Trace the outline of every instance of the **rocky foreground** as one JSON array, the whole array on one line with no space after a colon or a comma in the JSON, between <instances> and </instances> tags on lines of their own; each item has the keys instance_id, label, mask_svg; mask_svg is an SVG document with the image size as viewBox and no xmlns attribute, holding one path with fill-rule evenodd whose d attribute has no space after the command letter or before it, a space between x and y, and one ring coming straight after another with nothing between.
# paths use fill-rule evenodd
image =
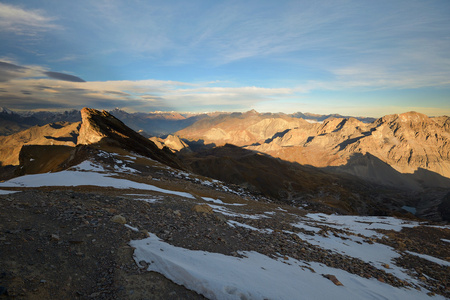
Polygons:
<instances>
[{"instance_id":1,"label":"rocky foreground","mask_svg":"<svg viewBox=\"0 0 450 300\"><path fill-rule=\"evenodd\" d=\"M283 296L283 290L276 286L259 286L260 290L245 290L237 282L234 287L227 281L225 264L215 270L224 283L223 289L213 289L214 285L205 283L200 288L186 278L211 277L206 269L195 273L187 258L183 265L175 264L173 258L162 255L174 249L187 256L203 252L205 265L211 264L211 253L215 253L227 261L245 263L260 254L272 262L295 270L299 274L298 285L291 285L299 300L314 294L319 299L325 299L328 292L341 297L365 297L400 299L407 297L413 299L441 299L450 297L449 283L450 265L450 227L444 225L421 223L417 220L403 220L392 218L358 217L330 215L272 202L218 181L173 169L150 159L129 152L115 153L99 151L77 166L61 172L22 176L0 183L0 206L0 296L18 299L196 299L204 298L259 299L261 294ZM261 267L247 279L248 283L263 282L259 275L272 271ZM147 249L154 258L148 259L136 253L144 250L146 238L150 247L156 245L158 251ZM300 285L309 280L314 283L314 291ZM178 270L173 275L167 267L172 265Z\"/></svg>"}]
</instances>

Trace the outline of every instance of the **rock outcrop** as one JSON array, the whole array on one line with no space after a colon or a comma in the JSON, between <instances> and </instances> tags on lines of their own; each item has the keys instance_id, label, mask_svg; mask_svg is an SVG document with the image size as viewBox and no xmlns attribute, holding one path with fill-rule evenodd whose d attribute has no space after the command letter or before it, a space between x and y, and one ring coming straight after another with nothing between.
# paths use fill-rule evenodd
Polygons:
<instances>
[{"instance_id":1,"label":"rock outcrop","mask_svg":"<svg viewBox=\"0 0 450 300\"><path fill-rule=\"evenodd\" d=\"M175 135L168 135L166 138L152 137L149 139L160 149L164 149L162 148L167 147L173 152L179 151L183 149L188 148L188 145L177 136Z\"/></svg>"},{"instance_id":2,"label":"rock outcrop","mask_svg":"<svg viewBox=\"0 0 450 300\"><path fill-rule=\"evenodd\" d=\"M82 122L78 139L78 144L88 145L95 144L122 148L151 158L173 167L178 168L183 168L181 163L168 149L164 148L161 150L151 141L136 132L127 126L121 121L106 111L100 111L89 108L84 108L81 110Z\"/></svg>"}]
</instances>

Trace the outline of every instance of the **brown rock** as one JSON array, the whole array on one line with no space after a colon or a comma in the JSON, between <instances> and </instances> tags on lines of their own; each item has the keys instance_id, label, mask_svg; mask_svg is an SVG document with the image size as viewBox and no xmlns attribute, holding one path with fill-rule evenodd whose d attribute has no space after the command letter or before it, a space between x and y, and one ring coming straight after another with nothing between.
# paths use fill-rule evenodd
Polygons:
<instances>
[{"instance_id":1,"label":"brown rock","mask_svg":"<svg viewBox=\"0 0 450 300\"><path fill-rule=\"evenodd\" d=\"M337 279L335 275L327 274L326 274L322 275L322 276L328 279L334 283L335 285L339 286L343 286L343 284Z\"/></svg>"},{"instance_id":2,"label":"brown rock","mask_svg":"<svg viewBox=\"0 0 450 300\"><path fill-rule=\"evenodd\" d=\"M213 210L209 205L205 204L198 204L200 205L195 205L192 209L193 211L201 213L209 214L213 214Z\"/></svg>"},{"instance_id":3,"label":"brown rock","mask_svg":"<svg viewBox=\"0 0 450 300\"><path fill-rule=\"evenodd\" d=\"M59 241L60 239L60 237L58 235L54 234L51 235L51 240L54 241Z\"/></svg>"},{"instance_id":4,"label":"brown rock","mask_svg":"<svg viewBox=\"0 0 450 300\"><path fill-rule=\"evenodd\" d=\"M121 224L126 224L126 218L120 215L117 215L113 216L110 220L113 222Z\"/></svg>"}]
</instances>

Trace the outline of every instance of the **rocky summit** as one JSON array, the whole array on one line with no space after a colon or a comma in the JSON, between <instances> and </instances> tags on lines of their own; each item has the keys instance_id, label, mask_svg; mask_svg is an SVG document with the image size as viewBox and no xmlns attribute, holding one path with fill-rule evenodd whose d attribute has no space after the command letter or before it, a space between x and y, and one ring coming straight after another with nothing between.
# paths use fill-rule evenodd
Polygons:
<instances>
[{"instance_id":1,"label":"rocky summit","mask_svg":"<svg viewBox=\"0 0 450 300\"><path fill-rule=\"evenodd\" d=\"M147 139L108 112L85 108L81 112L82 123L54 123L7 136L19 151L15 161L4 161L0 186L0 298L27 299L354 299L445 299L450 297L449 282L450 265L449 188L445 169L448 162L448 117L431 118L415 113L385 116L370 124L351 118L333 118L314 123L284 115L256 113L215 115L202 119L174 135Z\"/></svg>"}]
</instances>

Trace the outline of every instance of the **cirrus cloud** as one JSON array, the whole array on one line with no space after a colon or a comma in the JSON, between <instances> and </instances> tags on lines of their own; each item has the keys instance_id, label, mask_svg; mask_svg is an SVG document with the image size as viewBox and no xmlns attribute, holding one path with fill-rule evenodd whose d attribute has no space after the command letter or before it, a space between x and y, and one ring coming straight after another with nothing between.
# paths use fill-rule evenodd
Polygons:
<instances>
[{"instance_id":1,"label":"cirrus cloud","mask_svg":"<svg viewBox=\"0 0 450 300\"><path fill-rule=\"evenodd\" d=\"M20 7L3 3L0 3L0 32L10 32L21 35L32 35L39 31L44 31L53 28L58 28L59 26L53 23L54 19L50 17L46 16L44 12L40 10L27 10Z\"/></svg>"},{"instance_id":2,"label":"cirrus cloud","mask_svg":"<svg viewBox=\"0 0 450 300\"><path fill-rule=\"evenodd\" d=\"M47 71L41 68L30 66L22 66L6 62L0 62L0 88L1 92L0 99L4 106L14 109L50 109L53 103L53 109L81 108L85 106L106 109L117 107L127 108L132 111L167 110L190 111L208 111L221 109L234 110L245 110L257 103L292 95L294 91L288 88L266 88L253 86L243 87L234 87L218 86L220 82L191 83L166 80L145 80L93 81L87 82L76 76L58 72Z\"/></svg>"}]
</instances>

